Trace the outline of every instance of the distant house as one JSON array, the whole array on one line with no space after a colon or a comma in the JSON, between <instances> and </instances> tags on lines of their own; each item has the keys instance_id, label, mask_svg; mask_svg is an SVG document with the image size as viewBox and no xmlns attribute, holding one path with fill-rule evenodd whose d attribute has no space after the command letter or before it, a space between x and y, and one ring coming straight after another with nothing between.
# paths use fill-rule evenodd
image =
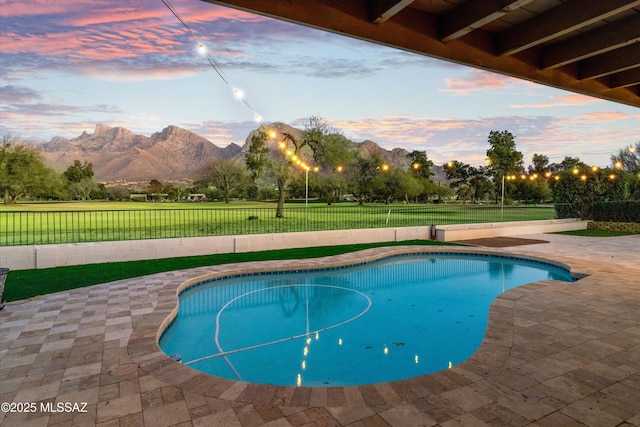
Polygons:
<instances>
[{"instance_id":1,"label":"distant house","mask_svg":"<svg viewBox=\"0 0 640 427\"><path fill-rule=\"evenodd\" d=\"M143 194L130 194L129 196L129 200L132 201L142 201L146 202L148 200L147 198L147 194L145 193Z\"/></svg>"},{"instance_id":2,"label":"distant house","mask_svg":"<svg viewBox=\"0 0 640 427\"><path fill-rule=\"evenodd\" d=\"M187 201L204 201L208 200L205 194L195 193L191 194L189 194L187 198Z\"/></svg>"},{"instance_id":3,"label":"distant house","mask_svg":"<svg viewBox=\"0 0 640 427\"><path fill-rule=\"evenodd\" d=\"M152 201L165 201L167 200L169 195L164 193L152 193L150 197Z\"/></svg>"}]
</instances>

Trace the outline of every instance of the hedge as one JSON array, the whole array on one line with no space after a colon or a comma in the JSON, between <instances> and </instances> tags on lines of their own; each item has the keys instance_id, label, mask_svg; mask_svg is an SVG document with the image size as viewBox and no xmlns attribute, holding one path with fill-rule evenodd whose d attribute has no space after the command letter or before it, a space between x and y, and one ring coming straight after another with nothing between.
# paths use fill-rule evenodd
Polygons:
<instances>
[{"instance_id":1,"label":"hedge","mask_svg":"<svg viewBox=\"0 0 640 427\"><path fill-rule=\"evenodd\" d=\"M579 218L589 220L607 222L625 222L640 223L640 201L634 200L620 201L598 202L590 204L559 204L555 205L555 218Z\"/></svg>"}]
</instances>

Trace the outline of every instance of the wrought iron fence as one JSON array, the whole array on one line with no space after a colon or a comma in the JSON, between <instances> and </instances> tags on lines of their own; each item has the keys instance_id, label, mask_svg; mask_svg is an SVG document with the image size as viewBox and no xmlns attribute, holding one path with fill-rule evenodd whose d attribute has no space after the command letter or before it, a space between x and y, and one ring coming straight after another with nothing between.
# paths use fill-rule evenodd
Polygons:
<instances>
[{"instance_id":1,"label":"wrought iron fence","mask_svg":"<svg viewBox=\"0 0 640 427\"><path fill-rule=\"evenodd\" d=\"M530 206L511 206L435 204L431 205L406 205L332 206L286 207L282 218L275 218L275 208L206 208L122 210L68 211L0 211L0 245L5 246L109 241L269 233L416 226L550 219L554 218L554 207L550 205Z\"/></svg>"}]
</instances>

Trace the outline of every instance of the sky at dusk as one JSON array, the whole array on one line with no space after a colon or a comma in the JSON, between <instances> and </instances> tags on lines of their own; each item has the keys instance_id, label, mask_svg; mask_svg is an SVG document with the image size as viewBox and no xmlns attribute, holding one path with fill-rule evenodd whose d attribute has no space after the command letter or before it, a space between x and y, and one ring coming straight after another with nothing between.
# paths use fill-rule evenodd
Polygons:
<instances>
[{"instance_id":1,"label":"sky at dusk","mask_svg":"<svg viewBox=\"0 0 640 427\"><path fill-rule=\"evenodd\" d=\"M229 83L225 83L197 48L196 40L160 0L131 1L113 0L36 0L18 1L0 0L0 134L46 142L56 135L74 139L84 131L92 134L96 124L124 127L147 137L171 124L193 131L222 147L230 143L243 144L249 131L260 126L254 119L254 111L261 115L264 124L279 121L301 128L310 116L320 116L355 142L372 140L389 149L395 147L424 151L437 165L455 159L476 165L484 164L490 130L510 130L528 165L534 153L545 154L555 163L567 156L577 156L589 164L610 165L610 155L640 140L640 112L637 108L580 95L431 58L193 0L171 0L171 4L198 37ZM230 85L244 91L247 104L234 98Z\"/></svg>"}]
</instances>

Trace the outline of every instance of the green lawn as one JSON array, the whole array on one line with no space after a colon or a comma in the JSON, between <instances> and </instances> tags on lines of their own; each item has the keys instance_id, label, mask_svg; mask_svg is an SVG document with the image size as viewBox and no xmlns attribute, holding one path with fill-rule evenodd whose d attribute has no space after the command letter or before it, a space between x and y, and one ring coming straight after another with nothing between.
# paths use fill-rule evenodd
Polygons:
<instances>
[{"instance_id":1,"label":"green lawn","mask_svg":"<svg viewBox=\"0 0 640 427\"><path fill-rule=\"evenodd\" d=\"M33 244L75 243L80 242L229 235L394 227L529 220L552 219L555 213L553 206L513 206L479 205L445 204L372 204L360 206L354 203L341 203L328 206L322 203L310 203L307 209L303 203L290 203L286 205L283 218L275 218L275 204L266 202L204 203L103 202L72 202L68 203L38 203L3 206L0 211L0 245L7 246Z\"/></svg>"},{"instance_id":2,"label":"green lawn","mask_svg":"<svg viewBox=\"0 0 640 427\"><path fill-rule=\"evenodd\" d=\"M292 249L230 254L218 254L214 255L112 263L51 268L47 269L10 271L7 277L3 299L7 301L13 301L56 292L145 275L175 270L239 262L285 259L299 259L320 257L340 254L374 247L408 245L452 245L450 244L419 240L412 241L346 245Z\"/></svg>"}]
</instances>

